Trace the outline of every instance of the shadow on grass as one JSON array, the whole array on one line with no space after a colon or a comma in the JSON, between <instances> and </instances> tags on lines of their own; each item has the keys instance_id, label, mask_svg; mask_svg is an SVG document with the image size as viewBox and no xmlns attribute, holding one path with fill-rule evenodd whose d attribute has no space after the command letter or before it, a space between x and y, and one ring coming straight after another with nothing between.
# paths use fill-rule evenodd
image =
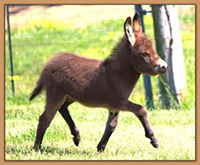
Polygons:
<instances>
[{"instance_id":1,"label":"shadow on grass","mask_svg":"<svg viewBox=\"0 0 200 165\"><path fill-rule=\"evenodd\" d=\"M32 149L32 147L28 147L28 149L24 149L27 148L23 146L23 147L18 146L18 147L11 146L7 146L5 152L5 160L24 160L23 157L25 156L36 155L38 155L34 158L29 160L38 160L38 158L36 157L40 155L44 158L41 159L41 157L39 160L51 160L53 159L48 159L49 155L56 155L62 157L61 162L63 160L68 161L66 160L75 161L80 159L73 158L75 159L69 157L72 157L80 155L87 157L89 157L95 153L95 152L88 151L84 149L81 149L79 150L73 147L71 148L61 149L58 147L53 147L49 146L45 147L42 147L39 149L37 151ZM8 155L12 155L12 158L8 158L7 159ZM55 157L55 161L58 160L60 161L60 158L56 159ZM81 159L84 160L88 160L86 159ZM97 152L96 153L97 155ZM68 159L69 158L71 159Z\"/></svg>"},{"instance_id":2,"label":"shadow on grass","mask_svg":"<svg viewBox=\"0 0 200 165\"><path fill-rule=\"evenodd\" d=\"M62 156L63 155L75 155L73 154L82 155L91 155L91 152L87 151L83 149L77 150L79 149L73 149L75 148L70 149L66 148L67 149L60 149L57 147L52 147L46 146L48 147L40 147L42 148L37 151L34 152L41 152L43 154L47 154L52 153L50 154L56 153Z\"/></svg>"}]
</instances>

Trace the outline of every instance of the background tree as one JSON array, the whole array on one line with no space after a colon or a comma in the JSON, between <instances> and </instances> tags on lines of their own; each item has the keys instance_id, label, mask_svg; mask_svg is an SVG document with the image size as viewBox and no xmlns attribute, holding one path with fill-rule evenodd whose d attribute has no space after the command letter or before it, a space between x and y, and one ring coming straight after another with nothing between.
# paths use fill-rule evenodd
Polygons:
<instances>
[{"instance_id":1,"label":"background tree","mask_svg":"<svg viewBox=\"0 0 200 165\"><path fill-rule=\"evenodd\" d=\"M184 87L186 84L185 76L185 72L183 56L183 51L181 38L179 24L178 16L178 12L176 7L172 5L152 5L152 11L154 26L154 31L157 51L160 56L167 61L168 65L168 73L159 77L159 83L160 95L162 102L163 108L175 108L181 105L181 101L182 91Z\"/></svg>"}]
</instances>

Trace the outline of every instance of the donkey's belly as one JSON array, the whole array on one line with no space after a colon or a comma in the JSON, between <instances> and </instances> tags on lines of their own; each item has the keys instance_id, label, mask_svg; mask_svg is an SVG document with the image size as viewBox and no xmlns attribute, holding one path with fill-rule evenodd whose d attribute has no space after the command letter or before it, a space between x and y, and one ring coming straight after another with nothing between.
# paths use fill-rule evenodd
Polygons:
<instances>
[{"instance_id":1,"label":"donkey's belly","mask_svg":"<svg viewBox=\"0 0 200 165\"><path fill-rule=\"evenodd\" d=\"M87 106L94 107L105 107L106 105L108 93L106 93L106 85L99 85L99 81L96 85L96 83L92 84L94 83L81 87L77 88L70 88L73 90L68 91L66 94L71 97L76 101L77 101L82 104Z\"/></svg>"},{"instance_id":2,"label":"donkey's belly","mask_svg":"<svg viewBox=\"0 0 200 165\"><path fill-rule=\"evenodd\" d=\"M84 105L91 107L105 107L106 105L106 97L104 93L97 90L93 91L95 90L91 91L88 91L87 93L87 91L83 93L79 93L79 94L80 95L72 96L75 100Z\"/></svg>"}]
</instances>

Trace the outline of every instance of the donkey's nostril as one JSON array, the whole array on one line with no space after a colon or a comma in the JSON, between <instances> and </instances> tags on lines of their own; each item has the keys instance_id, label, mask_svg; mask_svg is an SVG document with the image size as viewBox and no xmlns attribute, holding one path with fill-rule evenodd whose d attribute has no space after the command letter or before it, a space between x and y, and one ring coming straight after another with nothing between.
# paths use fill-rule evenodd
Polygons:
<instances>
[{"instance_id":1,"label":"donkey's nostril","mask_svg":"<svg viewBox=\"0 0 200 165\"><path fill-rule=\"evenodd\" d=\"M160 67L164 70L167 68L164 66Z\"/></svg>"},{"instance_id":2,"label":"donkey's nostril","mask_svg":"<svg viewBox=\"0 0 200 165\"><path fill-rule=\"evenodd\" d=\"M159 58L159 63L160 71L161 69L164 73L167 69L167 64L164 60L160 59Z\"/></svg>"},{"instance_id":3,"label":"donkey's nostril","mask_svg":"<svg viewBox=\"0 0 200 165\"><path fill-rule=\"evenodd\" d=\"M167 69L167 64L164 60L163 61L160 57L158 61L157 60L158 64L156 68L157 71L161 74L165 73Z\"/></svg>"}]
</instances>

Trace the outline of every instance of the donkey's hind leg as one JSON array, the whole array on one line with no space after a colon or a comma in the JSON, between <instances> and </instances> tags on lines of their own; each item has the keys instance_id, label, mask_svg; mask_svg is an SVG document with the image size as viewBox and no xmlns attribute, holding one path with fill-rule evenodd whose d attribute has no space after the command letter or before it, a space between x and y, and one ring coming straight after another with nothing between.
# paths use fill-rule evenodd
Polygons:
<instances>
[{"instance_id":1,"label":"donkey's hind leg","mask_svg":"<svg viewBox=\"0 0 200 165\"><path fill-rule=\"evenodd\" d=\"M68 125L70 129L72 135L74 136L73 139L75 145L78 146L80 141L79 129L78 129L70 115L69 111L68 110L68 106L74 102L74 101L69 99L68 97L65 102L59 110L60 113Z\"/></svg>"},{"instance_id":2,"label":"donkey's hind leg","mask_svg":"<svg viewBox=\"0 0 200 165\"><path fill-rule=\"evenodd\" d=\"M114 131L117 125L118 119L119 111L111 111L110 110L109 115L107 122L105 131L102 138L97 147L98 152L100 152L104 150L109 139L111 135Z\"/></svg>"},{"instance_id":3,"label":"donkey's hind leg","mask_svg":"<svg viewBox=\"0 0 200 165\"><path fill-rule=\"evenodd\" d=\"M47 94L45 110L43 113L39 118L39 122L38 126L37 131L35 142L33 149L37 150L38 149L40 148L42 143L43 137L46 131L46 130L50 124L58 109L63 103L64 99L64 96L56 96L55 98L55 95Z\"/></svg>"}]
</instances>

